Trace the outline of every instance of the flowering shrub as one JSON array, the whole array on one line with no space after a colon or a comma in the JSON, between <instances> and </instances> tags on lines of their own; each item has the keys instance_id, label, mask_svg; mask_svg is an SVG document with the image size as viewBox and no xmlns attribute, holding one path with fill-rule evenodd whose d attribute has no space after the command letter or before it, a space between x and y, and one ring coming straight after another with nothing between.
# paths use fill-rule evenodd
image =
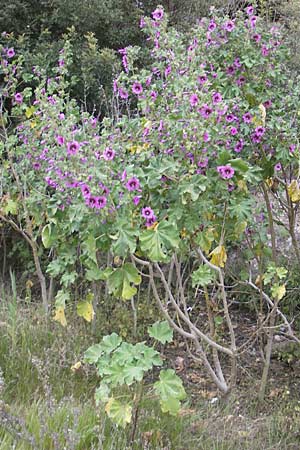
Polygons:
<instances>
[{"instance_id":1,"label":"flowering shrub","mask_svg":"<svg viewBox=\"0 0 300 450\"><path fill-rule=\"evenodd\" d=\"M144 275L148 276L154 297L170 324L191 343L191 354L202 362L223 393L235 382L237 349L229 308L224 278L230 257L246 249L237 279L264 293L273 313L267 320L273 320L278 312L278 303L285 294L284 279L275 274L273 290L263 292L263 276L269 265L278 266L274 209L271 202L278 201L287 217L287 225L299 263L300 259L295 231L296 211L300 196L297 174L299 159L298 132L298 89L285 71L285 60L288 56L277 27L267 28L250 7L236 19L212 17L203 19L186 35L168 27L167 18L162 8L158 6L151 16L140 21L147 36L152 63L150 69L137 69L138 48L130 47L121 51L124 70L114 82L115 111L127 110L128 114L104 119L101 125L93 116L82 112L66 93L68 61L71 57L69 45L62 51L56 75L51 80L36 72L38 86L34 92L22 88L21 62L10 49L2 48L2 70L4 77L3 110L10 100L16 128L4 134L6 148L2 147L2 165L5 169L1 205L1 219L12 224L26 222L31 241L38 243L40 238L56 257L48 264L47 273L60 280L61 287L56 296L56 319L65 325L64 305L71 299L71 288L79 276L76 266L78 255L87 281L106 280L110 294L125 300L133 298ZM195 324L189 312L198 304L189 293L196 285L206 303L208 322L202 326ZM230 383L224 378L217 352L225 353L233 363ZM220 338L216 332L220 319L226 323L228 336ZM259 277L256 285L251 280L251 263L255 264ZM108 252L115 258L116 264L106 264L103 257ZM87 321L92 319L91 299L86 301ZM167 304L162 300L156 277L166 292ZM211 306L210 294L218 302L216 309ZM19 225L19 232L28 237L28 231ZM171 309L177 313L177 319L172 318ZM206 356L211 350L213 363ZM4 121L8 121L8 114L3 112Z\"/></svg>"}]
</instances>

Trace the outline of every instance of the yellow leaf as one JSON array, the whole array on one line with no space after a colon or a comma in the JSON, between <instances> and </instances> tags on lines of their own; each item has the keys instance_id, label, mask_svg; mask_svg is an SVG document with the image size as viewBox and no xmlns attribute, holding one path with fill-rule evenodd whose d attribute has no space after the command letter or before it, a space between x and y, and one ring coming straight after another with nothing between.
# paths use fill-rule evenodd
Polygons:
<instances>
[{"instance_id":1,"label":"yellow leaf","mask_svg":"<svg viewBox=\"0 0 300 450\"><path fill-rule=\"evenodd\" d=\"M246 193L248 192L247 183L243 180L238 180L237 185L238 185L238 189L241 191L245 192Z\"/></svg>"},{"instance_id":2,"label":"yellow leaf","mask_svg":"<svg viewBox=\"0 0 300 450\"><path fill-rule=\"evenodd\" d=\"M30 279L26 281L26 289L31 289L33 287L33 283Z\"/></svg>"},{"instance_id":3,"label":"yellow leaf","mask_svg":"<svg viewBox=\"0 0 300 450\"><path fill-rule=\"evenodd\" d=\"M258 126L262 126L263 124L262 120L258 116L254 115L256 116L253 116L252 121L253 124L258 127Z\"/></svg>"},{"instance_id":4,"label":"yellow leaf","mask_svg":"<svg viewBox=\"0 0 300 450\"><path fill-rule=\"evenodd\" d=\"M28 119L32 117L32 116L35 111L35 110L34 106L30 106L32 107L28 107L25 112L25 115Z\"/></svg>"},{"instance_id":5,"label":"yellow leaf","mask_svg":"<svg viewBox=\"0 0 300 450\"><path fill-rule=\"evenodd\" d=\"M223 245L220 245L214 249L209 255L211 258L210 262L216 266L219 267L224 267L225 264L227 259L227 256L225 248Z\"/></svg>"},{"instance_id":6,"label":"yellow leaf","mask_svg":"<svg viewBox=\"0 0 300 450\"><path fill-rule=\"evenodd\" d=\"M265 125L266 113L266 109L264 105L262 104L260 104L259 107L258 107L261 113L262 120L262 124Z\"/></svg>"},{"instance_id":7,"label":"yellow leaf","mask_svg":"<svg viewBox=\"0 0 300 450\"><path fill-rule=\"evenodd\" d=\"M77 312L78 316L83 317L86 321L91 322L94 316L94 311L92 303L87 301L82 301L77 304Z\"/></svg>"},{"instance_id":8,"label":"yellow leaf","mask_svg":"<svg viewBox=\"0 0 300 450\"><path fill-rule=\"evenodd\" d=\"M277 286L276 286L271 289L273 297L277 299L277 300L281 300L284 296L286 294L286 290L285 285L279 285Z\"/></svg>"},{"instance_id":9,"label":"yellow leaf","mask_svg":"<svg viewBox=\"0 0 300 450\"><path fill-rule=\"evenodd\" d=\"M55 315L53 319L58 322L63 326L67 326L67 322L65 316L64 308L62 307L58 307L57 309L56 307Z\"/></svg>"},{"instance_id":10,"label":"yellow leaf","mask_svg":"<svg viewBox=\"0 0 300 450\"><path fill-rule=\"evenodd\" d=\"M292 181L288 187L287 190L289 195L292 202L296 202L300 201L300 189L297 180L292 180Z\"/></svg>"},{"instance_id":11,"label":"yellow leaf","mask_svg":"<svg viewBox=\"0 0 300 450\"><path fill-rule=\"evenodd\" d=\"M127 424L131 422L132 414L132 407L128 404L124 404L120 402L112 397L109 400L105 407L105 411L110 418L115 424L124 428L125 428Z\"/></svg>"},{"instance_id":12,"label":"yellow leaf","mask_svg":"<svg viewBox=\"0 0 300 450\"><path fill-rule=\"evenodd\" d=\"M255 285L258 286L260 286L262 282L262 276L260 275L258 275L255 281Z\"/></svg>"},{"instance_id":13,"label":"yellow leaf","mask_svg":"<svg viewBox=\"0 0 300 450\"><path fill-rule=\"evenodd\" d=\"M71 365L71 370L72 372L76 372L77 371L81 368L82 364L79 360L78 362L73 365L72 367Z\"/></svg>"},{"instance_id":14,"label":"yellow leaf","mask_svg":"<svg viewBox=\"0 0 300 450\"><path fill-rule=\"evenodd\" d=\"M30 124L31 129L32 128L36 127L37 123L36 121L31 121Z\"/></svg>"}]
</instances>

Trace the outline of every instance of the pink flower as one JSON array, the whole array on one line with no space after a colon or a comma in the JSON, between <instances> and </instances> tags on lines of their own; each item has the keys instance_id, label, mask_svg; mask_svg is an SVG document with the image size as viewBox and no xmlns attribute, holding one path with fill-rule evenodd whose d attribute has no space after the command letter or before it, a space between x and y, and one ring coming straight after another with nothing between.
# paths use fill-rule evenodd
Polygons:
<instances>
[{"instance_id":1,"label":"pink flower","mask_svg":"<svg viewBox=\"0 0 300 450\"><path fill-rule=\"evenodd\" d=\"M212 97L213 103L216 104L221 102L222 100L222 95L220 93L216 92L215 92Z\"/></svg>"},{"instance_id":2,"label":"pink flower","mask_svg":"<svg viewBox=\"0 0 300 450\"><path fill-rule=\"evenodd\" d=\"M103 155L103 158L107 161L113 160L115 156L115 151L112 149L108 147L104 150L102 157Z\"/></svg>"},{"instance_id":3,"label":"pink flower","mask_svg":"<svg viewBox=\"0 0 300 450\"><path fill-rule=\"evenodd\" d=\"M159 8L155 9L152 13L152 16L154 20L158 20L158 21L162 19L164 15L164 13L163 9Z\"/></svg>"},{"instance_id":4,"label":"pink flower","mask_svg":"<svg viewBox=\"0 0 300 450\"><path fill-rule=\"evenodd\" d=\"M191 106L196 106L198 102L198 96L196 94L192 94L190 97L190 102Z\"/></svg>"},{"instance_id":5,"label":"pink flower","mask_svg":"<svg viewBox=\"0 0 300 450\"><path fill-rule=\"evenodd\" d=\"M118 93L120 97L120 98L125 99L129 98L128 97L128 92L122 88L121 87L118 89Z\"/></svg>"},{"instance_id":6,"label":"pink flower","mask_svg":"<svg viewBox=\"0 0 300 450\"><path fill-rule=\"evenodd\" d=\"M228 21L225 25L225 27L224 27L226 31L230 32L234 30L235 26L234 22L230 20L231 21Z\"/></svg>"},{"instance_id":7,"label":"pink flower","mask_svg":"<svg viewBox=\"0 0 300 450\"><path fill-rule=\"evenodd\" d=\"M60 135L56 136L56 141L59 145L63 145L65 141L64 137Z\"/></svg>"},{"instance_id":8,"label":"pink flower","mask_svg":"<svg viewBox=\"0 0 300 450\"><path fill-rule=\"evenodd\" d=\"M250 123L252 120L252 115L248 112L244 114L243 117L243 121L246 123Z\"/></svg>"},{"instance_id":9,"label":"pink flower","mask_svg":"<svg viewBox=\"0 0 300 450\"><path fill-rule=\"evenodd\" d=\"M133 177L129 179L125 185L126 189L129 191L139 191L140 189L140 184L139 180L135 177Z\"/></svg>"},{"instance_id":10,"label":"pink flower","mask_svg":"<svg viewBox=\"0 0 300 450\"><path fill-rule=\"evenodd\" d=\"M226 179L231 179L234 175L235 172L233 168L229 165L224 165L226 166L218 166L217 169L218 173L220 174L221 178Z\"/></svg>"},{"instance_id":11,"label":"pink flower","mask_svg":"<svg viewBox=\"0 0 300 450\"><path fill-rule=\"evenodd\" d=\"M135 196L132 200L135 206L137 206L139 203L142 197L143 196Z\"/></svg>"},{"instance_id":12,"label":"pink flower","mask_svg":"<svg viewBox=\"0 0 300 450\"><path fill-rule=\"evenodd\" d=\"M15 52L14 48L9 48L6 53L8 58L11 58L15 56Z\"/></svg>"},{"instance_id":13,"label":"pink flower","mask_svg":"<svg viewBox=\"0 0 300 450\"><path fill-rule=\"evenodd\" d=\"M262 45L261 52L263 57L264 55L265 57L269 55L269 49L265 46L267 45Z\"/></svg>"},{"instance_id":14,"label":"pink flower","mask_svg":"<svg viewBox=\"0 0 300 450\"><path fill-rule=\"evenodd\" d=\"M80 147L78 142L74 140L75 141L68 142L67 147L67 151L68 155L74 155L78 152L79 148Z\"/></svg>"},{"instance_id":15,"label":"pink flower","mask_svg":"<svg viewBox=\"0 0 300 450\"><path fill-rule=\"evenodd\" d=\"M132 86L132 92L137 95L139 95L143 92L143 88L141 84L142 83L136 82L134 82Z\"/></svg>"},{"instance_id":16,"label":"pink flower","mask_svg":"<svg viewBox=\"0 0 300 450\"><path fill-rule=\"evenodd\" d=\"M23 97L21 93L16 93L14 97L16 103L21 104L23 101Z\"/></svg>"}]
</instances>

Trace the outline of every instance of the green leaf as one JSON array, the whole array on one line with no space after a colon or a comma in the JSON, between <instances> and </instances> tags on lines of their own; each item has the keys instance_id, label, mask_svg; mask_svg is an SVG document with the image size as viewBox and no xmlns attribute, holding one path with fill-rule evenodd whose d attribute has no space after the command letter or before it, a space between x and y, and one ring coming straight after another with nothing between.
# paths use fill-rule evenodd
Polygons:
<instances>
[{"instance_id":1,"label":"green leaf","mask_svg":"<svg viewBox=\"0 0 300 450\"><path fill-rule=\"evenodd\" d=\"M165 220L161 222L153 228L147 230L142 233L140 237L141 249L149 258L151 260L155 262L166 261L167 257L167 250L173 250L178 247L180 240L177 229L175 225Z\"/></svg>"},{"instance_id":2,"label":"green leaf","mask_svg":"<svg viewBox=\"0 0 300 450\"><path fill-rule=\"evenodd\" d=\"M110 390L109 386L105 383L101 383L99 387L96 389L95 394L95 401L97 407L103 403L104 403L108 402L109 398Z\"/></svg>"},{"instance_id":3,"label":"green leaf","mask_svg":"<svg viewBox=\"0 0 300 450\"><path fill-rule=\"evenodd\" d=\"M144 369L138 365L137 365L133 363L124 367L123 374L124 372L124 381L128 386L132 384L135 381L141 382L143 378L144 373Z\"/></svg>"},{"instance_id":4,"label":"green leaf","mask_svg":"<svg viewBox=\"0 0 300 450\"><path fill-rule=\"evenodd\" d=\"M136 249L136 243L137 233L131 226L127 224L121 223L119 226L119 230L117 234L109 237L115 241L112 244L112 249L114 254L120 256L125 257L128 253L133 254Z\"/></svg>"},{"instance_id":5,"label":"green leaf","mask_svg":"<svg viewBox=\"0 0 300 450\"><path fill-rule=\"evenodd\" d=\"M117 425L123 427L121 428L125 428L127 424L131 422L132 411L132 407L129 404L125 403L125 404L111 397L105 407L105 410L110 419Z\"/></svg>"},{"instance_id":6,"label":"green leaf","mask_svg":"<svg viewBox=\"0 0 300 450\"><path fill-rule=\"evenodd\" d=\"M123 339L114 332L110 335L108 335L103 337L101 345L104 353L108 354L115 350L121 343Z\"/></svg>"},{"instance_id":7,"label":"green leaf","mask_svg":"<svg viewBox=\"0 0 300 450\"><path fill-rule=\"evenodd\" d=\"M241 159L239 158L235 159L233 159L229 160L230 165L235 169L239 171L244 173L248 171L249 168L247 163Z\"/></svg>"},{"instance_id":8,"label":"green leaf","mask_svg":"<svg viewBox=\"0 0 300 450\"><path fill-rule=\"evenodd\" d=\"M89 269L85 271L85 277L87 281L98 281L103 279L103 271L98 268L98 267L94 267Z\"/></svg>"},{"instance_id":9,"label":"green leaf","mask_svg":"<svg viewBox=\"0 0 300 450\"><path fill-rule=\"evenodd\" d=\"M161 409L163 413L168 413L174 416L176 416L178 413L180 409L181 404L179 399L173 397L169 397L169 398L165 400L161 399L160 401Z\"/></svg>"},{"instance_id":10,"label":"green leaf","mask_svg":"<svg viewBox=\"0 0 300 450\"><path fill-rule=\"evenodd\" d=\"M136 268L133 264L129 263L125 263L121 268L116 269L109 275L107 279L109 292L115 296L121 298L125 300L129 300L136 294L137 290L135 286L141 284L141 277Z\"/></svg>"},{"instance_id":11,"label":"green leaf","mask_svg":"<svg viewBox=\"0 0 300 450\"><path fill-rule=\"evenodd\" d=\"M96 253L97 249L96 245L96 241L95 237L91 234L89 234L89 235L82 243L82 247L83 253L97 265L98 262L97 261Z\"/></svg>"},{"instance_id":12,"label":"green leaf","mask_svg":"<svg viewBox=\"0 0 300 450\"><path fill-rule=\"evenodd\" d=\"M160 371L159 381L154 384L154 388L156 392L160 398L160 402L163 412L168 412L173 415L175 415L178 413L180 406L180 400L186 399L186 393L183 386L182 381L176 374L174 370L170 369Z\"/></svg>"},{"instance_id":13,"label":"green leaf","mask_svg":"<svg viewBox=\"0 0 300 450\"><path fill-rule=\"evenodd\" d=\"M85 361L91 364L96 364L99 360L104 354L108 355L112 352L121 344L122 340L115 332L110 335L104 336L101 343L96 344L88 348L84 354Z\"/></svg>"},{"instance_id":14,"label":"green leaf","mask_svg":"<svg viewBox=\"0 0 300 450\"><path fill-rule=\"evenodd\" d=\"M163 362L159 353L159 352L152 348L153 347L144 346L145 348L143 351L143 358L138 360L137 364L145 370L150 370L154 366L158 366L162 365Z\"/></svg>"},{"instance_id":15,"label":"green leaf","mask_svg":"<svg viewBox=\"0 0 300 450\"><path fill-rule=\"evenodd\" d=\"M48 224L43 227L41 238L42 240L42 242L45 248L50 248L52 243L51 234L51 224Z\"/></svg>"},{"instance_id":16,"label":"green leaf","mask_svg":"<svg viewBox=\"0 0 300 450\"><path fill-rule=\"evenodd\" d=\"M100 343L92 346L87 349L84 354L84 358L85 362L92 364L96 364L103 354L103 351L101 343Z\"/></svg>"},{"instance_id":17,"label":"green leaf","mask_svg":"<svg viewBox=\"0 0 300 450\"><path fill-rule=\"evenodd\" d=\"M114 387L118 385L123 385L125 382L125 378L126 374L125 372L126 368L127 367L120 364L116 361L108 363L103 369L102 372L105 376L104 381L110 384Z\"/></svg>"},{"instance_id":18,"label":"green leaf","mask_svg":"<svg viewBox=\"0 0 300 450\"><path fill-rule=\"evenodd\" d=\"M152 326L148 327L148 332L149 336L157 340L163 344L167 342L171 342L173 339L173 331L170 327L168 322L167 321L163 321L161 322L157 322L152 325Z\"/></svg>"},{"instance_id":19,"label":"green leaf","mask_svg":"<svg viewBox=\"0 0 300 450\"><path fill-rule=\"evenodd\" d=\"M201 265L196 271L192 273L192 286L195 287L196 285L205 286L206 286L211 283L214 278L214 275L211 270L207 265Z\"/></svg>"},{"instance_id":20,"label":"green leaf","mask_svg":"<svg viewBox=\"0 0 300 450\"><path fill-rule=\"evenodd\" d=\"M16 215L18 211L18 205L17 201L15 201L9 198L9 199L6 200L6 203L4 207L3 206L3 210L5 214L5 215L12 214L12 215Z\"/></svg>"},{"instance_id":21,"label":"green leaf","mask_svg":"<svg viewBox=\"0 0 300 450\"><path fill-rule=\"evenodd\" d=\"M65 307L65 303L70 300L70 296L69 292L63 291L64 290L59 290L56 295L55 300L55 306L58 307Z\"/></svg>"}]
</instances>

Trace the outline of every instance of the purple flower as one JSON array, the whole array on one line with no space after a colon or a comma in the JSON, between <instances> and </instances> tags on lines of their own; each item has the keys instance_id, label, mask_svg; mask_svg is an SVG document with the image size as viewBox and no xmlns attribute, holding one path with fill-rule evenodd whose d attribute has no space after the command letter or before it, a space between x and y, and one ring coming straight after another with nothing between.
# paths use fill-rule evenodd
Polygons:
<instances>
[{"instance_id":1,"label":"purple flower","mask_svg":"<svg viewBox=\"0 0 300 450\"><path fill-rule=\"evenodd\" d=\"M230 32L233 31L234 27L235 29L235 25L234 22L230 20L231 21L228 21L225 25L225 27L224 27L226 31Z\"/></svg>"},{"instance_id":2,"label":"purple flower","mask_svg":"<svg viewBox=\"0 0 300 450\"><path fill-rule=\"evenodd\" d=\"M162 19L164 15L164 11L160 8L155 9L152 13L152 16L154 20L158 20L158 21Z\"/></svg>"},{"instance_id":3,"label":"purple flower","mask_svg":"<svg viewBox=\"0 0 300 450\"><path fill-rule=\"evenodd\" d=\"M231 179L234 175L235 172L233 168L229 165L224 165L226 166L218 166L217 169L218 172L223 179Z\"/></svg>"},{"instance_id":4,"label":"purple flower","mask_svg":"<svg viewBox=\"0 0 300 450\"><path fill-rule=\"evenodd\" d=\"M250 123L252 120L252 115L248 112L244 114L243 117L243 121L246 123Z\"/></svg>"},{"instance_id":5,"label":"purple flower","mask_svg":"<svg viewBox=\"0 0 300 450\"><path fill-rule=\"evenodd\" d=\"M253 16L254 10L253 6L248 6L246 9L246 11L247 15L251 16L252 14Z\"/></svg>"},{"instance_id":6,"label":"purple flower","mask_svg":"<svg viewBox=\"0 0 300 450\"><path fill-rule=\"evenodd\" d=\"M14 97L16 103L21 104L23 101L23 97L21 93L16 93Z\"/></svg>"},{"instance_id":7,"label":"purple flower","mask_svg":"<svg viewBox=\"0 0 300 450\"><path fill-rule=\"evenodd\" d=\"M205 75L199 75L197 79L200 84L205 84L207 81L207 76Z\"/></svg>"},{"instance_id":8,"label":"purple flower","mask_svg":"<svg viewBox=\"0 0 300 450\"><path fill-rule=\"evenodd\" d=\"M78 152L79 148L80 147L78 142L74 140L75 141L68 142L67 145L67 151L68 155L74 155Z\"/></svg>"},{"instance_id":9,"label":"purple flower","mask_svg":"<svg viewBox=\"0 0 300 450\"><path fill-rule=\"evenodd\" d=\"M135 191L140 190L140 183L138 179L135 177L133 177L129 179L125 185L126 189L129 191Z\"/></svg>"},{"instance_id":10,"label":"purple flower","mask_svg":"<svg viewBox=\"0 0 300 450\"><path fill-rule=\"evenodd\" d=\"M95 207L97 209L101 209L105 207L107 202L107 198L104 196L97 196L99 197L95 197L96 202Z\"/></svg>"},{"instance_id":11,"label":"purple flower","mask_svg":"<svg viewBox=\"0 0 300 450\"><path fill-rule=\"evenodd\" d=\"M132 92L137 95L139 95L143 92L143 88L141 84L142 83L136 82L134 82L132 86Z\"/></svg>"},{"instance_id":12,"label":"purple flower","mask_svg":"<svg viewBox=\"0 0 300 450\"><path fill-rule=\"evenodd\" d=\"M129 98L128 97L128 92L122 88L121 87L118 89L118 93L120 97L120 98L125 99Z\"/></svg>"},{"instance_id":13,"label":"purple flower","mask_svg":"<svg viewBox=\"0 0 300 450\"><path fill-rule=\"evenodd\" d=\"M290 153L294 153L295 149L296 149L296 145L295 144L291 144L289 147L289 149Z\"/></svg>"},{"instance_id":14,"label":"purple flower","mask_svg":"<svg viewBox=\"0 0 300 450\"><path fill-rule=\"evenodd\" d=\"M216 104L221 102L222 100L222 95L220 93L216 92L215 92L212 97L213 103Z\"/></svg>"},{"instance_id":15,"label":"purple flower","mask_svg":"<svg viewBox=\"0 0 300 450\"><path fill-rule=\"evenodd\" d=\"M250 19L250 24L251 28L255 28L256 24L257 18L256 16L251 16Z\"/></svg>"},{"instance_id":16,"label":"purple flower","mask_svg":"<svg viewBox=\"0 0 300 450\"><path fill-rule=\"evenodd\" d=\"M265 57L269 55L269 50L266 45L262 45L261 52L263 57L264 55Z\"/></svg>"},{"instance_id":17,"label":"purple flower","mask_svg":"<svg viewBox=\"0 0 300 450\"><path fill-rule=\"evenodd\" d=\"M236 68L232 65L231 65L227 67L226 72L228 75L234 75L236 70Z\"/></svg>"},{"instance_id":18,"label":"purple flower","mask_svg":"<svg viewBox=\"0 0 300 450\"><path fill-rule=\"evenodd\" d=\"M191 106L196 106L198 102L198 96L196 94L192 94L190 97L190 102Z\"/></svg>"},{"instance_id":19,"label":"purple flower","mask_svg":"<svg viewBox=\"0 0 300 450\"><path fill-rule=\"evenodd\" d=\"M132 201L133 201L133 202L136 207L139 203L142 197L143 196L135 196Z\"/></svg>"},{"instance_id":20,"label":"purple flower","mask_svg":"<svg viewBox=\"0 0 300 450\"><path fill-rule=\"evenodd\" d=\"M204 104L200 109L200 113L203 118L207 118L211 115L213 111L211 107L210 107L206 104Z\"/></svg>"},{"instance_id":21,"label":"purple flower","mask_svg":"<svg viewBox=\"0 0 300 450\"><path fill-rule=\"evenodd\" d=\"M239 86L241 86L245 83L246 79L244 76L240 76L236 81L236 84Z\"/></svg>"},{"instance_id":22,"label":"purple flower","mask_svg":"<svg viewBox=\"0 0 300 450\"><path fill-rule=\"evenodd\" d=\"M90 189L88 185L84 184L81 187L81 191L83 196L86 198L90 196Z\"/></svg>"},{"instance_id":23,"label":"purple flower","mask_svg":"<svg viewBox=\"0 0 300 450\"><path fill-rule=\"evenodd\" d=\"M171 72L172 71L171 66L168 66L165 70L164 75L165 73L165 77L167 77Z\"/></svg>"},{"instance_id":24,"label":"purple flower","mask_svg":"<svg viewBox=\"0 0 300 450\"><path fill-rule=\"evenodd\" d=\"M208 132L206 130L203 135L203 141L206 142L210 141L210 136Z\"/></svg>"},{"instance_id":25,"label":"purple flower","mask_svg":"<svg viewBox=\"0 0 300 450\"><path fill-rule=\"evenodd\" d=\"M158 95L156 91L151 91L150 96L154 101L156 99Z\"/></svg>"},{"instance_id":26,"label":"purple flower","mask_svg":"<svg viewBox=\"0 0 300 450\"><path fill-rule=\"evenodd\" d=\"M228 115L227 113L226 120L228 122L233 122L234 120L234 115L230 113Z\"/></svg>"},{"instance_id":27,"label":"purple flower","mask_svg":"<svg viewBox=\"0 0 300 450\"><path fill-rule=\"evenodd\" d=\"M261 39L261 35L256 33L256 34L253 35L253 38L256 43L258 43Z\"/></svg>"},{"instance_id":28,"label":"purple flower","mask_svg":"<svg viewBox=\"0 0 300 450\"><path fill-rule=\"evenodd\" d=\"M212 19L209 24L208 26L208 30L211 32L214 31L217 26L213 19Z\"/></svg>"},{"instance_id":29,"label":"purple flower","mask_svg":"<svg viewBox=\"0 0 300 450\"><path fill-rule=\"evenodd\" d=\"M155 223L157 219L155 215L153 215L153 216L145 220L147 221L145 223L146 227L150 227Z\"/></svg>"},{"instance_id":30,"label":"purple flower","mask_svg":"<svg viewBox=\"0 0 300 450\"><path fill-rule=\"evenodd\" d=\"M242 148L243 150L244 145L244 141L242 139L240 140L236 143L236 144L234 148L234 151L238 153L241 152Z\"/></svg>"},{"instance_id":31,"label":"purple flower","mask_svg":"<svg viewBox=\"0 0 300 450\"><path fill-rule=\"evenodd\" d=\"M282 166L280 162L279 162L275 164L274 169L276 171L280 171L282 168Z\"/></svg>"},{"instance_id":32,"label":"purple flower","mask_svg":"<svg viewBox=\"0 0 300 450\"><path fill-rule=\"evenodd\" d=\"M108 147L104 150L102 157L103 155L103 157L106 161L113 160L115 156L115 151L112 149Z\"/></svg>"},{"instance_id":33,"label":"purple flower","mask_svg":"<svg viewBox=\"0 0 300 450\"><path fill-rule=\"evenodd\" d=\"M15 52L14 48L9 48L6 53L7 57L9 58L13 58L15 56Z\"/></svg>"},{"instance_id":34,"label":"purple flower","mask_svg":"<svg viewBox=\"0 0 300 450\"><path fill-rule=\"evenodd\" d=\"M258 126L260 127L255 128L255 134L259 136L263 136L263 135L265 132L265 128L261 126Z\"/></svg>"},{"instance_id":35,"label":"purple flower","mask_svg":"<svg viewBox=\"0 0 300 450\"><path fill-rule=\"evenodd\" d=\"M238 132L237 128L236 127L232 127L230 130L230 134L233 136L237 134Z\"/></svg>"},{"instance_id":36,"label":"purple flower","mask_svg":"<svg viewBox=\"0 0 300 450\"><path fill-rule=\"evenodd\" d=\"M85 204L91 208L96 208L96 205L97 201L96 197L92 196L86 196L85 199Z\"/></svg>"},{"instance_id":37,"label":"purple flower","mask_svg":"<svg viewBox=\"0 0 300 450\"><path fill-rule=\"evenodd\" d=\"M63 145L65 141L64 137L60 135L56 136L56 141L59 145Z\"/></svg>"},{"instance_id":38,"label":"purple flower","mask_svg":"<svg viewBox=\"0 0 300 450\"><path fill-rule=\"evenodd\" d=\"M155 217L154 211L148 206L143 208L142 209L141 214L143 218L148 219L153 218L151 217Z\"/></svg>"}]
</instances>

